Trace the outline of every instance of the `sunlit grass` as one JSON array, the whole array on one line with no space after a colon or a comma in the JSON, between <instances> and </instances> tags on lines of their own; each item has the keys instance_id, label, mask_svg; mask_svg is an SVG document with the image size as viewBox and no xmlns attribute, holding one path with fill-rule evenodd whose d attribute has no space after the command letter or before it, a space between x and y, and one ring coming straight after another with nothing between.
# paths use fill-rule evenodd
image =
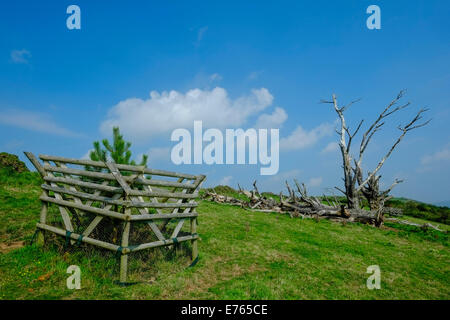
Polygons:
<instances>
[{"instance_id":1,"label":"sunlit grass","mask_svg":"<svg viewBox=\"0 0 450 320\"><path fill-rule=\"evenodd\" d=\"M84 245L80 248L74 247L64 253L59 242L51 241L43 248L29 245L0 255L0 299L7 299L450 299L450 259L447 235L442 233L424 232L400 227L380 229L358 224L343 224L322 220L294 218L276 213L255 212L228 205L223 205L202 201L198 209L199 215L198 233L202 237L199 243L200 261L195 267L189 268L190 244L183 243L182 249L178 254L166 248L146 251L140 256L130 256L129 281L137 284L123 288L113 282L118 279L118 261L114 254L98 250ZM39 214L39 182L19 186L11 184L0 184L0 243L6 243L13 241L31 239ZM81 268L81 290L69 290L66 286L66 268L74 263ZM366 289L367 267L375 264L381 267L381 290L370 290Z\"/></svg>"}]
</instances>

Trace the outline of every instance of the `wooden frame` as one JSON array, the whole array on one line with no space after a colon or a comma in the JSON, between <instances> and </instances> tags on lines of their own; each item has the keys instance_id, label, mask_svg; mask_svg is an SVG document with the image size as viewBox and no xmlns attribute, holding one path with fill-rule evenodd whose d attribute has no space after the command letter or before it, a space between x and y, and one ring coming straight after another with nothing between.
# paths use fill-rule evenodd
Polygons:
<instances>
[{"instance_id":1,"label":"wooden frame","mask_svg":"<svg viewBox=\"0 0 450 320\"><path fill-rule=\"evenodd\" d=\"M88 243L120 254L120 282L125 284L127 277L128 254L146 249L177 244L184 241L192 241L192 261L198 257L197 241L198 237L196 228L198 215L196 211L198 190L205 177L204 175L193 175L146 168L142 166L127 165L96 161L75 159L44 155L39 156L43 164L31 152L24 152L43 179L41 200L42 204L39 223L37 223L38 233L37 242L44 243L43 230L65 237L68 243ZM123 223L123 229L120 244L97 239L92 234L105 217ZM130 228L137 223L146 223L149 227L149 232L154 234L158 240L145 243L130 244ZM57 204L64 229L50 224L47 218L50 204ZM75 230L73 226L77 219L86 215L94 217L83 230ZM179 221L169 237L165 236L162 231L171 220ZM190 234L178 236L186 220L190 220ZM166 178L176 178L176 181L170 181ZM162 222L159 227L156 222Z\"/></svg>"}]
</instances>

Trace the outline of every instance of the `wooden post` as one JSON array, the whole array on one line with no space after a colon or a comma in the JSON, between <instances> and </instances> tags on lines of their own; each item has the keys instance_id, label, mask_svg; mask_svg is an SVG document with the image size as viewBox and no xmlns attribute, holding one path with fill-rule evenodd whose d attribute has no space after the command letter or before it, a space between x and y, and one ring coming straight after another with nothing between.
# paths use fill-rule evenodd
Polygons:
<instances>
[{"instance_id":1,"label":"wooden post","mask_svg":"<svg viewBox=\"0 0 450 320\"><path fill-rule=\"evenodd\" d=\"M126 254L121 254L120 263L120 283L126 283L127 279L127 269L128 257L128 253L124 253ZM130 223L130 221L126 221L124 227L121 244L122 248L127 248L129 243ZM130 209L126 209L126 214L130 214Z\"/></svg>"},{"instance_id":2,"label":"wooden post","mask_svg":"<svg viewBox=\"0 0 450 320\"><path fill-rule=\"evenodd\" d=\"M198 254L197 239L193 239L192 242L192 260L194 260L197 258ZM193 234L197 233L197 224L196 217L194 217L190 219L190 222L191 234Z\"/></svg>"},{"instance_id":3,"label":"wooden post","mask_svg":"<svg viewBox=\"0 0 450 320\"><path fill-rule=\"evenodd\" d=\"M26 156L35 167L42 178L46 177L47 175L43 167L33 154L30 152L23 152ZM45 224L46 224L46 220L48 209L48 203L43 201L42 202L40 216L40 223ZM44 232L38 228L36 236L36 243L40 246L45 245ZM43 195L47 196L48 194L44 189L43 191Z\"/></svg>"},{"instance_id":4,"label":"wooden post","mask_svg":"<svg viewBox=\"0 0 450 320\"><path fill-rule=\"evenodd\" d=\"M48 203L46 202L42 202L40 216L40 223L45 224L46 224L46 220L48 209ZM36 242L39 246L43 246L45 243L44 233L42 230L38 229L37 234Z\"/></svg>"}]
</instances>

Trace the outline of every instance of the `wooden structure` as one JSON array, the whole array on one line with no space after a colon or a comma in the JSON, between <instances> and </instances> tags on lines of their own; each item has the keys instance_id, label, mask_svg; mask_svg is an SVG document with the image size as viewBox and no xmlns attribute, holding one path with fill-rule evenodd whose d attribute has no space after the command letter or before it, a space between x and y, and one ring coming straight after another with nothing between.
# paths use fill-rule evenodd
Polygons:
<instances>
[{"instance_id":1,"label":"wooden structure","mask_svg":"<svg viewBox=\"0 0 450 320\"><path fill-rule=\"evenodd\" d=\"M118 164L107 162L74 159L45 155L39 156L43 164L31 153L25 151L25 154L39 172L43 179L41 200L42 204L39 223L37 223L39 242L44 242L43 229L65 237L67 243L86 243L116 252L120 255L120 282L126 282L128 257L130 253L161 246L173 245L185 241L192 241L192 259L196 260L198 256L196 227L197 216L195 199L198 195L198 190L205 177L204 175L194 175L150 169L141 166ZM130 231L136 225L140 225L140 231L150 235L151 241L130 244ZM99 237L98 230L100 223L117 226L113 230L120 231L115 239L108 237ZM59 211L58 220L49 221L49 205L56 205ZM186 220L190 221L190 232L180 232ZM176 223L174 229L168 232L166 228L171 221Z\"/></svg>"}]
</instances>

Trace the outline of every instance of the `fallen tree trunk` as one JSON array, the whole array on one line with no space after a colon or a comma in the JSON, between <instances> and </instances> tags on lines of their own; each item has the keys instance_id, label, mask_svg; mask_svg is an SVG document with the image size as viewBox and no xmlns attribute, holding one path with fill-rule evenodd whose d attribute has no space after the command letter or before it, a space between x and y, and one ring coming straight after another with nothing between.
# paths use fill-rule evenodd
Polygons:
<instances>
[{"instance_id":1,"label":"fallen tree trunk","mask_svg":"<svg viewBox=\"0 0 450 320\"><path fill-rule=\"evenodd\" d=\"M306 188L304 184L300 184L294 179L297 191L290 187L286 180L286 185L290 196L286 197L280 192L279 198L279 202L272 198L260 193L256 185L256 180L253 184L254 190L250 191L244 190L239 186L239 193L247 197L248 201L237 199L233 197L218 194L213 190L209 190L204 194L204 198L210 198L210 200L219 203L225 203L238 206L242 208L265 212L273 212L289 214L292 217L296 217L322 219L331 219L335 221L341 221L358 222L372 224L376 224L377 213L373 211L368 211L360 209L350 209L346 208L342 205L338 205L337 199L333 201L325 197L326 204L322 203L321 199L308 196Z\"/></svg>"}]
</instances>

